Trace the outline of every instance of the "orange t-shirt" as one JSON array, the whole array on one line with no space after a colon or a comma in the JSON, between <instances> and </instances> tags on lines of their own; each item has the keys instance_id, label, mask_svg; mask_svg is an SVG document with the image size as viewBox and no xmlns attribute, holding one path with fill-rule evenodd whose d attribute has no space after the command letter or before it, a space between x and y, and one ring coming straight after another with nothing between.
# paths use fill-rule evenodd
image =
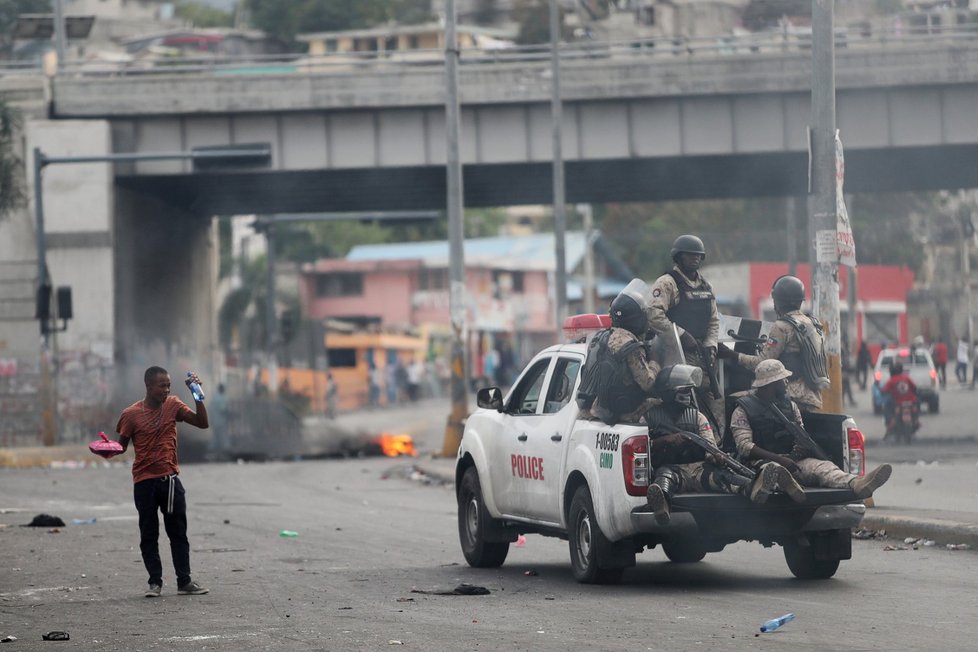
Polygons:
<instances>
[{"instance_id":1,"label":"orange t-shirt","mask_svg":"<svg viewBox=\"0 0 978 652\"><path fill-rule=\"evenodd\" d=\"M186 421L194 412L179 398L171 394L158 409L151 409L141 400L126 408L120 417L116 430L124 440L131 440L135 454L132 470L134 484L149 479L157 478L180 472L177 457L177 438L176 421Z\"/></svg>"}]
</instances>

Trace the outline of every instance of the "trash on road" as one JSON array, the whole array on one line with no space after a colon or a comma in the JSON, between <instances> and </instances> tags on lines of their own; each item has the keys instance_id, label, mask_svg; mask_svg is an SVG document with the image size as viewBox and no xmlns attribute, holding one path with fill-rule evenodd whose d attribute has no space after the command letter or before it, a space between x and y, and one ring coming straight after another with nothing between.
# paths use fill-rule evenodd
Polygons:
<instances>
[{"instance_id":1,"label":"trash on road","mask_svg":"<svg viewBox=\"0 0 978 652\"><path fill-rule=\"evenodd\" d=\"M908 550L909 548L904 545L896 545L886 544L881 550L887 551L891 551Z\"/></svg>"},{"instance_id":2,"label":"trash on road","mask_svg":"<svg viewBox=\"0 0 978 652\"><path fill-rule=\"evenodd\" d=\"M60 533L62 529L58 528L52 528L47 531L49 533Z\"/></svg>"},{"instance_id":3,"label":"trash on road","mask_svg":"<svg viewBox=\"0 0 978 652\"><path fill-rule=\"evenodd\" d=\"M765 633L775 631L785 624L795 619L795 613L789 613L780 617L769 620L760 626L760 632Z\"/></svg>"},{"instance_id":4,"label":"trash on road","mask_svg":"<svg viewBox=\"0 0 978 652\"><path fill-rule=\"evenodd\" d=\"M0 643L3 643L12 642L17 640L16 636L10 635L8 635L1 639L0 638Z\"/></svg>"},{"instance_id":5,"label":"trash on road","mask_svg":"<svg viewBox=\"0 0 978 652\"><path fill-rule=\"evenodd\" d=\"M936 545L936 542L933 540L921 539L920 544L926 547L931 547Z\"/></svg>"},{"instance_id":6,"label":"trash on road","mask_svg":"<svg viewBox=\"0 0 978 652\"><path fill-rule=\"evenodd\" d=\"M530 569L524 572L525 577L526 576L538 576L538 572L535 570Z\"/></svg>"},{"instance_id":7,"label":"trash on road","mask_svg":"<svg viewBox=\"0 0 978 652\"><path fill-rule=\"evenodd\" d=\"M959 544L946 544L946 548L949 550L968 550L972 547L970 545L965 543Z\"/></svg>"},{"instance_id":8,"label":"trash on road","mask_svg":"<svg viewBox=\"0 0 978 652\"><path fill-rule=\"evenodd\" d=\"M42 640L51 641L66 641L70 640L70 636L68 632L64 631L53 631L42 635Z\"/></svg>"},{"instance_id":9,"label":"trash on road","mask_svg":"<svg viewBox=\"0 0 978 652\"><path fill-rule=\"evenodd\" d=\"M905 544L913 544L918 542L920 538L911 537L907 537L903 540Z\"/></svg>"},{"instance_id":10,"label":"trash on road","mask_svg":"<svg viewBox=\"0 0 978 652\"><path fill-rule=\"evenodd\" d=\"M92 517L87 519L72 519L72 524L76 525L91 524L95 524L97 521L96 517Z\"/></svg>"},{"instance_id":11,"label":"trash on road","mask_svg":"<svg viewBox=\"0 0 978 652\"><path fill-rule=\"evenodd\" d=\"M22 526L27 527L63 527L67 524L59 517L42 513L43 514L36 515L30 523Z\"/></svg>"},{"instance_id":12,"label":"trash on road","mask_svg":"<svg viewBox=\"0 0 978 652\"><path fill-rule=\"evenodd\" d=\"M518 547L522 547L526 545L526 539L524 535L520 534L517 539L516 543L514 544Z\"/></svg>"},{"instance_id":13,"label":"trash on road","mask_svg":"<svg viewBox=\"0 0 978 652\"><path fill-rule=\"evenodd\" d=\"M863 528L852 533L852 538L861 540L876 539L882 539L886 537L886 531L882 529L878 530Z\"/></svg>"},{"instance_id":14,"label":"trash on road","mask_svg":"<svg viewBox=\"0 0 978 652\"><path fill-rule=\"evenodd\" d=\"M486 587L465 583L457 585L453 590L447 591L431 591L419 589L412 589L411 592L414 593L429 595L489 595L490 591Z\"/></svg>"},{"instance_id":15,"label":"trash on road","mask_svg":"<svg viewBox=\"0 0 978 652\"><path fill-rule=\"evenodd\" d=\"M298 536L297 532L284 529L280 531L279 536L285 538L294 538Z\"/></svg>"},{"instance_id":16,"label":"trash on road","mask_svg":"<svg viewBox=\"0 0 978 652\"><path fill-rule=\"evenodd\" d=\"M399 640L393 639L392 639L388 641L389 646L390 645L403 645L403 642Z\"/></svg>"}]
</instances>

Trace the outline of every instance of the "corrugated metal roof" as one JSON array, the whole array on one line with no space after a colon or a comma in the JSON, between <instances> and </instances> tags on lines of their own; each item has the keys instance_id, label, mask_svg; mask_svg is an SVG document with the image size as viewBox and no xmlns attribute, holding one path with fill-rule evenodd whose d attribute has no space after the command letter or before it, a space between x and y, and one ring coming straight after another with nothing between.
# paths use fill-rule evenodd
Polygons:
<instances>
[{"instance_id":1,"label":"corrugated metal roof","mask_svg":"<svg viewBox=\"0 0 978 652\"><path fill-rule=\"evenodd\" d=\"M465 266L484 266L502 269L528 269L553 270L555 266L555 236L551 233L466 239L464 243ZM448 267L448 241L426 241L422 242L361 245L353 247L345 258L349 261L386 260L422 260L428 267ZM583 257L585 240L583 231L568 231L565 238L565 260L568 273L577 268Z\"/></svg>"}]
</instances>

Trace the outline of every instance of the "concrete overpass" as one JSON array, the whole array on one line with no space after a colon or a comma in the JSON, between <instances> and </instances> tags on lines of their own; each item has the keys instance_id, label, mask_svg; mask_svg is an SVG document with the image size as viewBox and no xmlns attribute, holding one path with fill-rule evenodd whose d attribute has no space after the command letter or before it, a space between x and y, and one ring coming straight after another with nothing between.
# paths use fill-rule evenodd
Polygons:
<instances>
[{"instance_id":1,"label":"concrete overpass","mask_svg":"<svg viewBox=\"0 0 978 652\"><path fill-rule=\"evenodd\" d=\"M443 73L440 65L379 64L367 69L333 66L329 71L268 75L195 74L57 77L52 84L52 116L56 119L103 119L111 122L113 152L146 152L231 143L271 142L274 154L271 171L194 174L185 163L144 163L115 169L118 187L160 198L171 206L197 214L407 209L441 209L444 205ZM563 64L564 132L568 200L574 203L805 194L807 183L806 125L809 119L810 54L804 51L745 55L653 57L643 52L616 51ZM978 176L978 41L934 40L876 48L837 49L838 124L847 150L847 190L852 192L974 187ZM461 67L466 205L485 206L550 202L549 70L546 61L530 60Z\"/></svg>"}]
</instances>

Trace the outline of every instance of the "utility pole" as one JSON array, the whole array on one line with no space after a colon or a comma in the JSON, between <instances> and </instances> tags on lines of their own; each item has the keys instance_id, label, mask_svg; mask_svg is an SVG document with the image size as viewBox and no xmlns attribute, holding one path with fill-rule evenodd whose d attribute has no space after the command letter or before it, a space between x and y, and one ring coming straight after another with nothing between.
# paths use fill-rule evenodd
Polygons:
<instances>
[{"instance_id":1,"label":"utility pole","mask_svg":"<svg viewBox=\"0 0 978 652\"><path fill-rule=\"evenodd\" d=\"M268 369L269 373L268 390L273 395L277 394L278 386L278 360L279 338L275 309L276 295L276 277L275 273L276 259L274 228L271 222L264 222L260 230L264 233L266 240L266 286L265 309L266 353L268 357Z\"/></svg>"},{"instance_id":2,"label":"utility pole","mask_svg":"<svg viewBox=\"0 0 978 652\"><path fill-rule=\"evenodd\" d=\"M57 57L57 71L60 72L63 68L66 55L66 43L64 5L64 0L53 0L54 10L54 25L55 45Z\"/></svg>"},{"instance_id":3,"label":"utility pole","mask_svg":"<svg viewBox=\"0 0 978 652\"><path fill-rule=\"evenodd\" d=\"M582 215L585 239L583 299L583 313L595 313L595 293L593 248L592 244L593 234L593 207L589 204L579 204L578 209Z\"/></svg>"},{"instance_id":4,"label":"utility pole","mask_svg":"<svg viewBox=\"0 0 978 652\"><path fill-rule=\"evenodd\" d=\"M559 337L563 324L567 315L565 233L566 235L566 215L564 169L562 151L562 111L559 56L560 28L560 13L556 0L550 0L551 81L552 85L551 104L553 161L552 167L555 250L555 330Z\"/></svg>"},{"instance_id":5,"label":"utility pole","mask_svg":"<svg viewBox=\"0 0 978 652\"><path fill-rule=\"evenodd\" d=\"M822 392L823 412L842 413L842 378L840 360L841 346L838 268L839 264L837 232L838 231L835 134L836 128L836 104L834 70L834 0L812 0L812 80L811 103L811 185L810 218L814 232L815 261L812 267L812 297L814 314L824 327L830 387Z\"/></svg>"},{"instance_id":6,"label":"utility pole","mask_svg":"<svg viewBox=\"0 0 978 652\"><path fill-rule=\"evenodd\" d=\"M443 457L455 457L460 444L467 412L467 400L465 350L466 319L464 266L463 183L460 153L460 109L458 87L458 67L459 55L456 28L457 18L455 0L445 0L445 43L446 99L446 185L449 246L450 316L453 337L450 360L450 376L451 412L447 421L442 452Z\"/></svg>"}]
</instances>

